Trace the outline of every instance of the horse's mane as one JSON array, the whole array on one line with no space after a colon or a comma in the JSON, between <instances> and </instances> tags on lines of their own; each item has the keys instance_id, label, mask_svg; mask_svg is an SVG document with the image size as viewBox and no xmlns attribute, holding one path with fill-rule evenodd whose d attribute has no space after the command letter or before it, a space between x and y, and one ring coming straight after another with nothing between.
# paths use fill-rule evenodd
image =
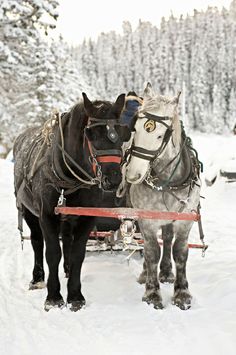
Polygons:
<instances>
[{"instance_id":1,"label":"horse's mane","mask_svg":"<svg viewBox=\"0 0 236 355\"><path fill-rule=\"evenodd\" d=\"M92 101L93 105L98 109L97 112L96 118L100 118L105 119L104 116L104 110L107 110L112 107L112 103L110 101L94 100L96 101ZM71 108L70 112L69 110L70 115L77 115L79 120L84 121L86 117L87 118L84 108L83 100L81 100ZM87 119L85 123L86 125L87 123Z\"/></svg>"},{"instance_id":2,"label":"horse's mane","mask_svg":"<svg viewBox=\"0 0 236 355\"><path fill-rule=\"evenodd\" d=\"M88 117L86 113L84 108L84 104L83 100L80 100L79 102L72 106L70 110L63 116L63 126L66 127L67 125L70 130L71 124L73 128L76 123L76 129L72 129L71 132L71 138L75 137L74 138L75 140L82 139L84 133L84 129L88 122ZM104 111L108 110L112 107L112 103L109 101L94 100L96 101L92 101L93 105L97 108L96 114L96 118L98 118L105 119L104 115ZM111 118L112 117L108 117L107 119Z\"/></svg>"},{"instance_id":3,"label":"horse's mane","mask_svg":"<svg viewBox=\"0 0 236 355\"><path fill-rule=\"evenodd\" d=\"M182 138L181 131L182 133L181 124L177 112L175 112L175 113L172 120L173 131L172 136L174 144L179 147L181 143L181 136Z\"/></svg>"},{"instance_id":4,"label":"horse's mane","mask_svg":"<svg viewBox=\"0 0 236 355\"><path fill-rule=\"evenodd\" d=\"M72 129L70 134L72 139L79 140L83 138L83 132L88 120L88 118L85 112L84 107L83 101L82 100L72 106L70 110L63 115L62 120L63 127L66 128L66 127L70 130L71 126L72 128L76 123L76 129Z\"/></svg>"}]
</instances>

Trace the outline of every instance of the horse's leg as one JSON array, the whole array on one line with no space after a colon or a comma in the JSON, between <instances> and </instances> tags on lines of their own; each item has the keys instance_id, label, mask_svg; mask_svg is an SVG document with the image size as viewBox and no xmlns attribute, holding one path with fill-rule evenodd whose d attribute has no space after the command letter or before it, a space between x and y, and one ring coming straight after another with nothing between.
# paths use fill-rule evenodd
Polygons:
<instances>
[{"instance_id":1,"label":"horse's leg","mask_svg":"<svg viewBox=\"0 0 236 355\"><path fill-rule=\"evenodd\" d=\"M172 300L173 304L177 305L180 309L185 310L191 308L191 301L192 297L188 289L188 283L186 275L186 266L188 255L188 237L190 229L191 229L192 223L189 223L187 226L185 222L184 224L179 224L180 228L177 228L175 235L176 239L173 246L173 256L176 266L176 277L174 285L174 295Z\"/></svg>"},{"instance_id":2,"label":"horse's leg","mask_svg":"<svg viewBox=\"0 0 236 355\"><path fill-rule=\"evenodd\" d=\"M65 277L68 278L69 276L69 270L70 258L71 246L73 237L72 232L72 228L70 222L66 220L62 220L61 223L60 234L61 234L63 250L63 255L64 261L63 266L65 274Z\"/></svg>"},{"instance_id":3,"label":"horse's leg","mask_svg":"<svg viewBox=\"0 0 236 355\"><path fill-rule=\"evenodd\" d=\"M47 311L54 307L58 307L60 308L64 306L64 301L60 293L60 285L58 273L59 264L61 259L61 249L59 241L59 225L57 217L52 215L48 215L42 214L40 220L40 225L44 236L46 247L46 258L48 266L49 272L47 283L47 290L48 292L44 308Z\"/></svg>"},{"instance_id":4,"label":"horse's leg","mask_svg":"<svg viewBox=\"0 0 236 355\"><path fill-rule=\"evenodd\" d=\"M145 260L145 256L144 258L143 265L143 269L137 280L137 282L141 284L145 284L146 282L147 273L147 269ZM141 223L138 223L138 231L141 232L142 236L145 235L142 232L142 228Z\"/></svg>"},{"instance_id":5,"label":"horse's leg","mask_svg":"<svg viewBox=\"0 0 236 355\"><path fill-rule=\"evenodd\" d=\"M171 255L172 245L173 236L174 236L173 232L173 228L172 224L167 225L162 227L163 245L163 254L160 266L160 270L159 277L160 282L164 283L168 282L169 283L173 283L175 279L174 275L172 271ZM147 270L146 263L144 259L143 265L143 269L137 281L141 284L143 284L146 282Z\"/></svg>"},{"instance_id":6,"label":"horse's leg","mask_svg":"<svg viewBox=\"0 0 236 355\"><path fill-rule=\"evenodd\" d=\"M156 230L147 229L147 231L144 235L145 240L144 245L144 253L146 272L146 281L145 286L146 290L142 300L149 304L153 304L154 308L159 309L163 308L162 300L160 292L160 285L158 279L157 272L158 264L160 257L160 247L158 243L157 244Z\"/></svg>"},{"instance_id":7,"label":"horse's leg","mask_svg":"<svg viewBox=\"0 0 236 355\"><path fill-rule=\"evenodd\" d=\"M137 280L139 282L137 283L144 284L146 283L147 273L147 268L146 263L144 258L143 267L143 269Z\"/></svg>"},{"instance_id":8,"label":"horse's leg","mask_svg":"<svg viewBox=\"0 0 236 355\"><path fill-rule=\"evenodd\" d=\"M30 290L39 289L46 287L44 280L45 275L43 265L43 255L44 243L42 234L41 229L39 223L38 217L34 216L29 210L25 209L24 210L24 218L31 232L31 242L34 253L34 259L33 278L31 282L30 283L29 288Z\"/></svg>"},{"instance_id":9,"label":"horse's leg","mask_svg":"<svg viewBox=\"0 0 236 355\"><path fill-rule=\"evenodd\" d=\"M68 284L68 291L67 302L69 307L71 311L77 311L82 308L85 304L85 299L81 291L81 270L82 264L84 260L86 249L86 245L88 238L89 234L94 227L95 223L95 218L91 217L80 217L80 219L73 231L74 239L72 245L70 257L70 264Z\"/></svg>"},{"instance_id":10,"label":"horse's leg","mask_svg":"<svg viewBox=\"0 0 236 355\"><path fill-rule=\"evenodd\" d=\"M163 252L162 259L160 265L160 269L159 278L160 282L165 283L173 283L175 279L174 275L172 271L171 253L172 249L172 242L174 234L173 231L173 224L169 224L165 226L162 226L162 230L163 248Z\"/></svg>"}]
</instances>

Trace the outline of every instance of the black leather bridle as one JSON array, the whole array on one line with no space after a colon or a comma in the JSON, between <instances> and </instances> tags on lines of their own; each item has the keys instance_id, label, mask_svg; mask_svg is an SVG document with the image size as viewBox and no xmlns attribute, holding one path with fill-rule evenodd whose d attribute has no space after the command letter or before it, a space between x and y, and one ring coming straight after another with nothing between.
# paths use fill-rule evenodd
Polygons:
<instances>
[{"instance_id":1,"label":"black leather bridle","mask_svg":"<svg viewBox=\"0 0 236 355\"><path fill-rule=\"evenodd\" d=\"M89 130L93 129L94 127L98 127L105 126L107 131L106 137L113 143L117 142L119 138L119 134L117 132L115 127L120 126L127 126L120 124L117 120L111 119L105 120L94 118L89 118L88 123L84 130L84 136L87 143L90 155L89 159L92 165L93 170L95 175L97 175L97 169L99 168L99 164L106 163L116 163L121 164L123 154L121 149L96 149L93 144L89 137ZM101 173L101 169L100 170Z\"/></svg>"},{"instance_id":2,"label":"black leather bridle","mask_svg":"<svg viewBox=\"0 0 236 355\"><path fill-rule=\"evenodd\" d=\"M144 112L142 117L138 117L138 119L141 119L146 118L162 124L167 128L163 139L160 147L156 150L149 150L138 146L132 145L130 151L130 155L133 156L152 162L153 161L163 152L169 141L172 135L173 130L172 127L172 123L170 126L164 122L171 119L171 118L167 116L159 116Z\"/></svg>"}]
</instances>

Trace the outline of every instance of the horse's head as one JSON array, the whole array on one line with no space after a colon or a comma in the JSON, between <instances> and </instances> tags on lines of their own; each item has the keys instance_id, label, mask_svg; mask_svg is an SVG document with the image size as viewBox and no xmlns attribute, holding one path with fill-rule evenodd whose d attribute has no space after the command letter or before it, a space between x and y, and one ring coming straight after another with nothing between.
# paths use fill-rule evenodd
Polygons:
<instances>
[{"instance_id":1,"label":"horse's head","mask_svg":"<svg viewBox=\"0 0 236 355\"><path fill-rule=\"evenodd\" d=\"M121 170L122 152L122 147L123 143L129 140L131 133L129 127L126 125L122 125L120 121L120 116L125 104L125 93L118 96L114 104L106 101L97 101L91 102L85 93L83 93L84 104L84 108L88 118L87 124L84 131L85 141L87 143L89 154L89 160L92 166L93 172L97 178L99 178L101 182L101 187L105 190L115 190L119 185L122 178Z\"/></svg>"},{"instance_id":2,"label":"horse's head","mask_svg":"<svg viewBox=\"0 0 236 355\"><path fill-rule=\"evenodd\" d=\"M148 83L144 91L143 102L139 109L136 121L134 125L134 131L135 131L133 143L131 150L131 156L126 175L127 181L133 184L139 184L144 180L148 173L152 163L155 160L159 157L163 157L167 146L171 139L174 147L179 146L181 134L180 123L177 116L177 109L180 93L180 91L175 97L171 98L155 94L150 83Z\"/></svg>"}]
</instances>

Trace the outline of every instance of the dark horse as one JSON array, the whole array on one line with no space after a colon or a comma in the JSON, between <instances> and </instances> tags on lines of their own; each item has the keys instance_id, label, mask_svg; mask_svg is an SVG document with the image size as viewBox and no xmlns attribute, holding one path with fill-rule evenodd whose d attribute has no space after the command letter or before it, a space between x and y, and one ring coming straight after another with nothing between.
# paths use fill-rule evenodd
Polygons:
<instances>
[{"instance_id":1,"label":"dark horse","mask_svg":"<svg viewBox=\"0 0 236 355\"><path fill-rule=\"evenodd\" d=\"M41 288L44 281L43 254L44 240L46 245L46 259L49 270L47 285L48 294L45 303L45 310L55 307L64 307L64 301L60 291L60 284L58 274L58 269L61 256L61 250L59 237L61 221L59 216L54 214L54 209L58 204L62 204L66 201L67 206L115 207L116 199L116 190L121 181L122 143L130 139L130 131L128 127L121 124L119 118L125 104L125 95L121 94L114 103L106 101L90 101L85 93L83 93L83 100L62 116L57 115L40 128L31 128L18 136L14 145L14 180L17 205L19 212L19 227L21 229L22 215L30 229L32 246L34 251L34 258L33 279L30 284L30 289ZM67 220L71 227L72 240L70 244L69 270L67 302L69 308L74 311L78 310L86 303L81 290L81 268L85 255L87 238L92 229L99 223L99 219L94 217L70 216Z\"/></svg>"}]
</instances>

